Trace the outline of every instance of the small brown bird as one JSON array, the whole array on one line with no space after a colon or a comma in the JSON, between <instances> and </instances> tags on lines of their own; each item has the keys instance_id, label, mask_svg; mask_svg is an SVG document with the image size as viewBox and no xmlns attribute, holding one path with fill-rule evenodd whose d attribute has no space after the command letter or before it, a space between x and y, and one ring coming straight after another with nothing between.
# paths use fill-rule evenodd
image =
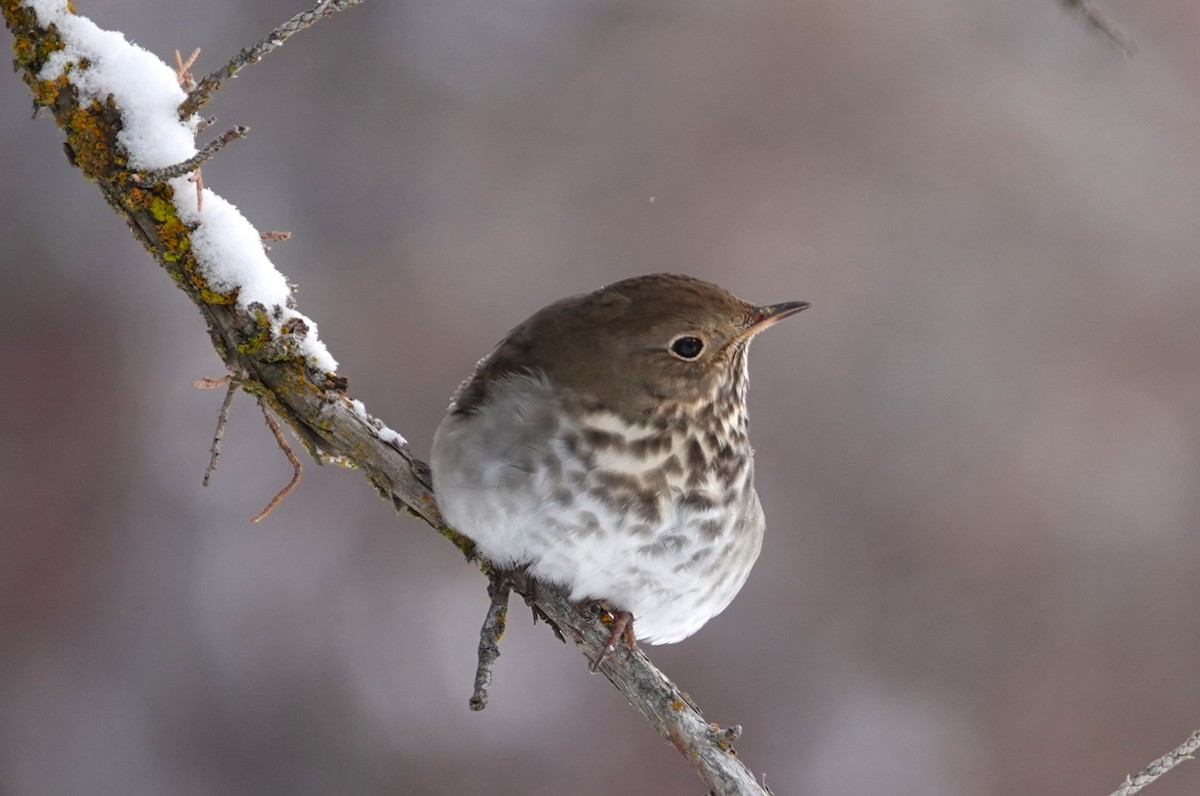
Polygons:
<instances>
[{"instance_id":1,"label":"small brown bird","mask_svg":"<svg viewBox=\"0 0 1200 796\"><path fill-rule=\"evenodd\" d=\"M753 453L747 438L747 348L755 334L811 305L803 301L754 306L715 285L687 276L660 274L627 279L589 294L566 298L542 309L508 334L460 387L433 441L432 466L435 491L446 520L476 543L480 552L500 568L526 567L535 580L563 585L573 600L598 599L617 615L606 656L633 621L639 638L654 645L687 638L725 608L742 587L760 551L765 520L753 483Z\"/></svg>"}]
</instances>

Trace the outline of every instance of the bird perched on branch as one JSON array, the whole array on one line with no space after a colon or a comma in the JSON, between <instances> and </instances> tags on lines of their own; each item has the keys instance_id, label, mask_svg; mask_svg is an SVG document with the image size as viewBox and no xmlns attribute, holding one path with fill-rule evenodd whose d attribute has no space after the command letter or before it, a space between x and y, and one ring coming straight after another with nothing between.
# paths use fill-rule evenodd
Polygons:
<instances>
[{"instance_id":1,"label":"bird perched on branch","mask_svg":"<svg viewBox=\"0 0 1200 796\"><path fill-rule=\"evenodd\" d=\"M747 350L754 335L811 305L801 301L753 306L714 284L686 276L659 274L629 279L548 305L511 331L461 386L435 436L431 463L436 496L446 519L500 569L524 568L537 581L563 585L573 600L595 599L614 614L611 639L595 662L597 666L623 637L632 647L633 635L651 644L677 642L691 635L726 607L742 587L761 549L765 518L754 485L753 453L747 437Z\"/></svg>"}]
</instances>

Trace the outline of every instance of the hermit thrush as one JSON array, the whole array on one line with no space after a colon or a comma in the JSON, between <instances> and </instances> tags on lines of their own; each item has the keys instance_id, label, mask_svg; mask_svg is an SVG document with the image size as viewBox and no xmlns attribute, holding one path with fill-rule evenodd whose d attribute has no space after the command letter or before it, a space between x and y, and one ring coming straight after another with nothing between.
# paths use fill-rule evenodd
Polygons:
<instances>
[{"instance_id":1,"label":"hermit thrush","mask_svg":"<svg viewBox=\"0 0 1200 796\"><path fill-rule=\"evenodd\" d=\"M617 616L607 653L631 620L639 638L651 644L676 642L688 637L725 608L741 588L760 552L765 520L753 483L753 453L747 438L747 350L752 337L775 322L811 306L803 301L754 306L711 284L688 276L658 274L624 280L589 294L570 297L547 306L511 331L460 387L433 441L432 468L435 493L446 519L499 568L525 567L534 580L563 585L573 600L601 600Z\"/></svg>"}]
</instances>

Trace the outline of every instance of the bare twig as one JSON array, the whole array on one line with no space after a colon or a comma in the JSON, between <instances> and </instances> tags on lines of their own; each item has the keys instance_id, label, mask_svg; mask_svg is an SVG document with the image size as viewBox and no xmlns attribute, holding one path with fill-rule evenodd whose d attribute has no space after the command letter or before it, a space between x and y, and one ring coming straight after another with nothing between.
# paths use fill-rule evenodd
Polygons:
<instances>
[{"instance_id":1,"label":"bare twig","mask_svg":"<svg viewBox=\"0 0 1200 796\"><path fill-rule=\"evenodd\" d=\"M508 604L511 585L505 574L493 570L487 574L489 580L488 593L490 599L489 608L481 628L478 650L478 661L474 684L474 690L469 702L470 709L474 711L484 710L488 702L494 662L500 655L498 643L506 629Z\"/></svg>"},{"instance_id":2,"label":"bare twig","mask_svg":"<svg viewBox=\"0 0 1200 796\"><path fill-rule=\"evenodd\" d=\"M311 26L321 19L348 8L361 4L362 0L319 0L312 9L294 16L271 31L265 38L248 48L244 49L219 69L207 75L191 90L179 109L179 117L184 120L199 110L222 85L224 81L232 77L244 66L258 62L268 53L282 45L294 34Z\"/></svg>"},{"instance_id":3,"label":"bare twig","mask_svg":"<svg viewBox=\"0 0 1200 796\"><path fill-rule=\"evenodd\" d=\"M189 174L197 169L225 146L231 142L245 137L251 129L247 126L239 125L228 130L223 134L211 141L195 155L180 163L160 169L141 173L136 176L137 181L145 183L155 183Z\"/></svg>"},{"instance_id":4,"label":"bare twig","mask_svg":"<svg viewBox=\"0 0 1200 796\"><path fill-rule=\"evenodd\" d=\"M210 459L203 478L203 486L207 487L211 476L217 467L220 454L220 445L224 435L231 404L236 391L240 384L240 380L235 378L229 373L224 376L216 379L206 377L192 382L193 387L200 389L214 389L221 386L228 385L226 393L218 413L217 424L210 450Z\"/></svg>"},{"instance_id":5,"label":"bare twig","mask_svg":"<svg viewBox=\"0 0 1200 796\"><path fill-rule=\"evenodd\" d=\"M1109 796L1131 796L1140 790L1183 762L1192 759L1193 755L1200 747L1200 729L1190 735L1179 747L1152 762L1136 775L1128 776L1123 784Z\"/></svg>"},{"instance_id":6,"label":"bare twig","mask_svg":"<svg viewBox=\"0 0 1200 796\"><path fill-rule=\"evenodd\" d=\"M1076 11L1081 14L1088 25L1104 35L1126 55L1131 57L1134 53L1134 46L1125 33L1092 5L1091 0L1061 0L1065 6Z\"/></svg>"},{"instance_id":7,"label":"bare twig","mask_svg":"<svg viewBox=\"0 0 1200 796\"><path fill-rule=\"evenodd\" d=\"M271 413L270 409L261 398L258 402L267 425L272 432L278 445L293 467L293 477L271 500L265 508L250 521L257 523L267 517L282 500L298 483L301 477L302 469L301 463L284 437L280 426Z\"/></svg>"},{"instance_id":8,"label":"bare twig","mask_svg":"<svg viewBox=\"0 0 1200 796\"><path fill-rule=\"evenodd\" d=\"M228 384L233 378L232 374L226 374L218 378L202 377L193 381L192 386L197 389L214 389Z\"/></svg>"},{"instance_id":9,"label":"bare twig","mask_svg":"<svg viewBox=\"0 0 1200 796\"><path fill-rule=\"evenodd\" d=\"M286 241L292 237L292 232L288 231L260 231L259 236L263 246L263 250L268 254L273 250L268 244L268 242Z\"/></svg>"}]
</instances>

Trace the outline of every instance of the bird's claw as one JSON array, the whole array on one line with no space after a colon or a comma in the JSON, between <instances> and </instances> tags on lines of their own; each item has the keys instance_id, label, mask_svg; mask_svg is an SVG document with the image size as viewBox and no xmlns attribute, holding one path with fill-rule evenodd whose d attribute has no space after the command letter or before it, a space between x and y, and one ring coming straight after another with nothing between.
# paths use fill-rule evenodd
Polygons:
<instances>
[{"instance_id":1,"label":"bird's claw","mask_svg":"<svg viewBox=\"0 0 1200 796\"><path fill-rule=\"evenodd\" d=\"M605 645L590 667L592 672L596 672L603 663L610 659L616 648L618 642L624 643L631 652L634 648L636 643L633 625L634 618L630 612L622 610L618 611L607 610L608 614L612 617L611 633Z\"/></svg>"}]
</instances>

